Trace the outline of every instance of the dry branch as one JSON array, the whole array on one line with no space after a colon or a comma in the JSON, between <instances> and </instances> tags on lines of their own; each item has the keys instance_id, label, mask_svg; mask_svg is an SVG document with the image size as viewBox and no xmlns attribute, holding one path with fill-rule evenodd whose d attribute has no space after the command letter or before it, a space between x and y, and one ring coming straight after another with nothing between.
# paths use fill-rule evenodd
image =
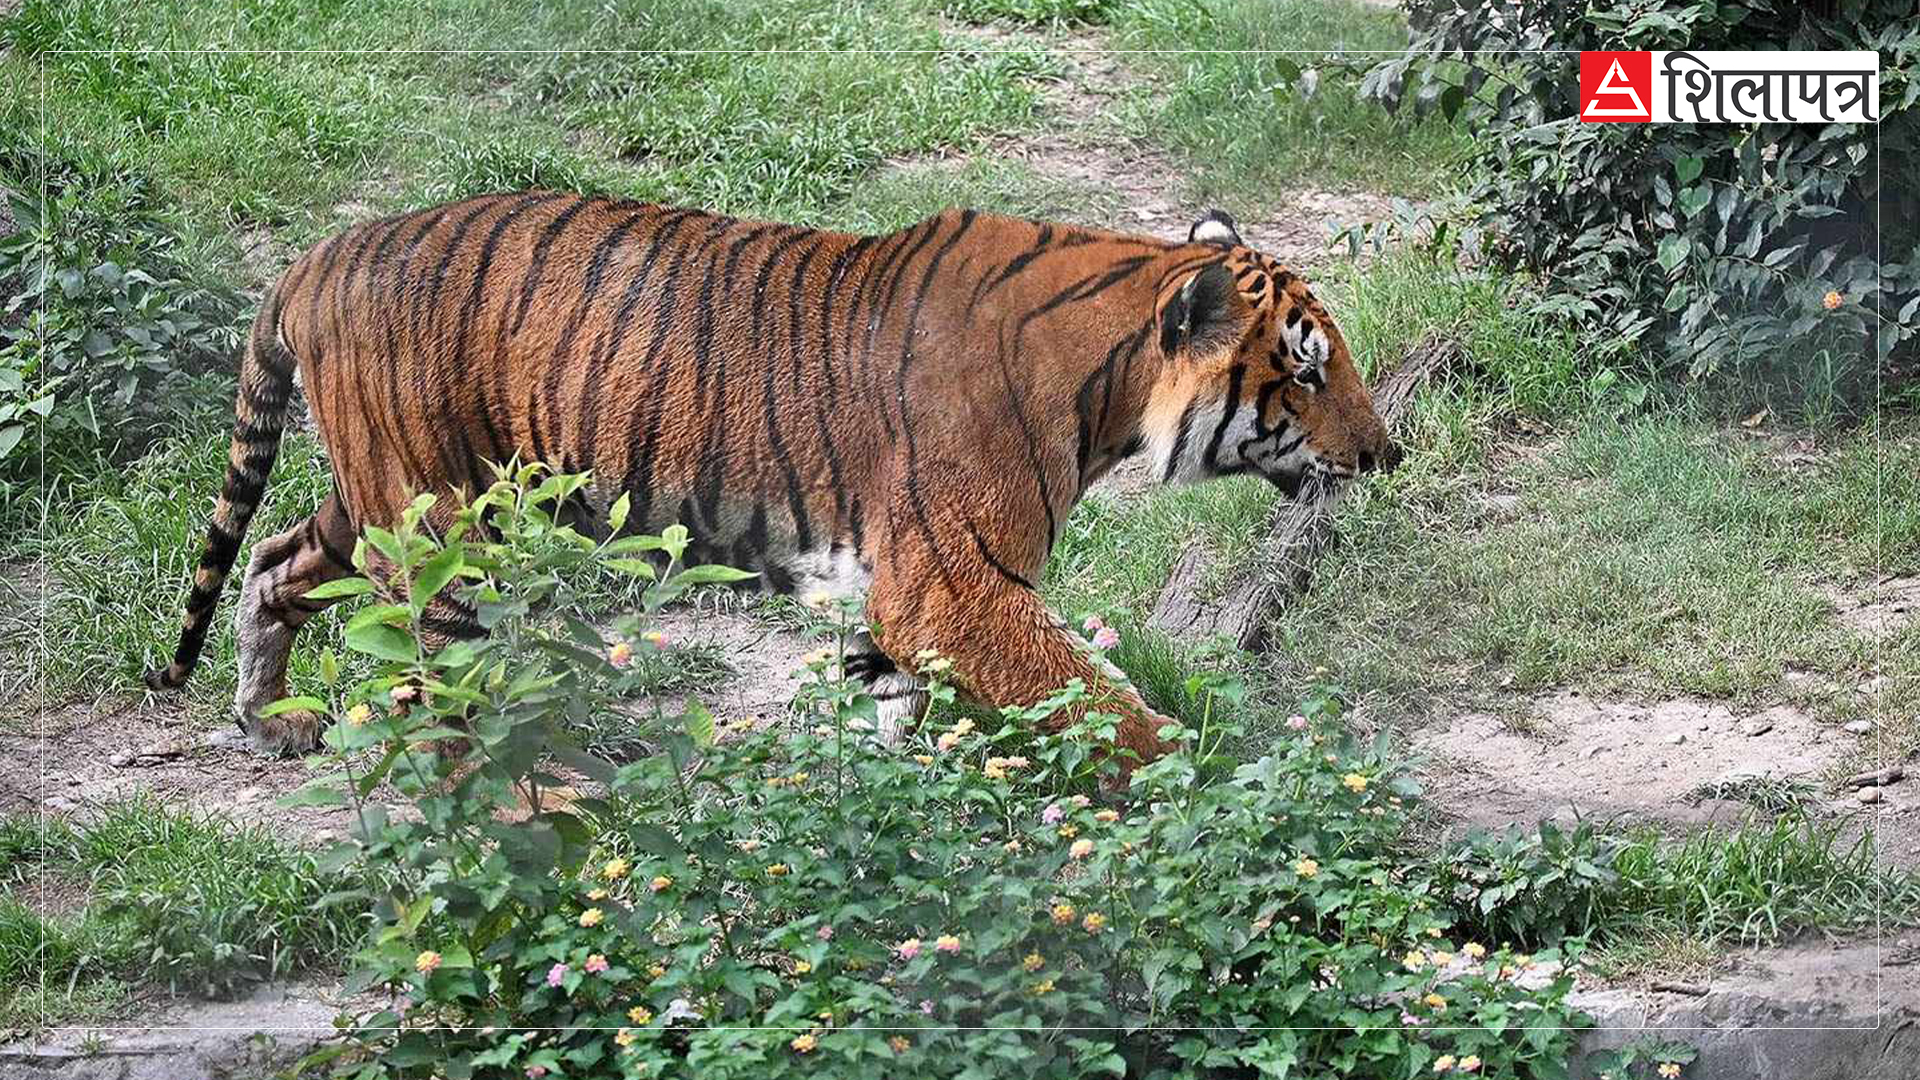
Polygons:
<instances>
[{"instance_id":1,"label":"dry branch","mask_svg":"<svg viewBox=\"0 0 1920 1080\"><path fill-rule=\"evenodd\" d=\"M1205 587L1214 574L1215 559L1202 546L1189 547L1177 563L1158 597L1148 625L1162 632L1189 641L1225 635L1242 648L1257 649L1268 619L1288 598L1305 590L1315 562L1333 540L1332 512L1323 501L1280 503L1272 514L1255 558L1218 590ZM1452 336L1430 335L1411 351L1373 394L1374 405L1391 432L1401 427L1419 388L1431 377L1456 363L1459 351Z\"/></svg>"}]
</instances>

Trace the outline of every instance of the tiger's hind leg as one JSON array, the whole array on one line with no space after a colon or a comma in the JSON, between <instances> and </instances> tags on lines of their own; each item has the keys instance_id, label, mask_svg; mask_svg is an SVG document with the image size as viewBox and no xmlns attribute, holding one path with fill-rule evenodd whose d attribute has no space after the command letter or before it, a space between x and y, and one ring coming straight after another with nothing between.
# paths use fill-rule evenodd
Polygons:
<instances>
[{"instance_id":1,"label":"tiger's hind leg","mask_svg":"<svg viewBox=\"0 0 1920 1080\"><path fill-rule=\"evenodd\" d=\"M235 707L238 726L258 751L282 757L317 749L325 717L305 709L261 716L263 708L286 696L286 674L291 649L300 626L334 601L307 599L306 594L320 585L355 572L350 559L356 537L352 523L336 493L328 497L310 518L255 545L246 571L234 624L238 672Z\"/></svg>"},{"instance_id":2,"label":"tiger's hind leg","mask_svg":"<svg viewBox=\"0 0 1920 1080\"><path fill-rule=\"evenodd\" d=\"M925 681L901 669L878 645L867 630L863 628L847 636L844 670L847 677L862 684L877 706L877 734L886 745L897 745L912 726L924 715L928 702Z\"/></svg>"}]
</instances>

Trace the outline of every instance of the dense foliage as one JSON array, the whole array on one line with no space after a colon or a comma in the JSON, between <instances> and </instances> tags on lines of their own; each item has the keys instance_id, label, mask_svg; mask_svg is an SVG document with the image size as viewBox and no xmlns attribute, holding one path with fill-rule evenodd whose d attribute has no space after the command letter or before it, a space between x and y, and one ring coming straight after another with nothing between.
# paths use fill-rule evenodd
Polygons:
<instances>
[{"instance_id":1,"label":"dense foliage","mask_svg":"<svg viewBox=\"0 0 1920 1080\"><path fill-rule=\"evenodd\" d=\"M638 651L663 644L639 619L617 627L610 647L596 629L565 615L575 579L594 566L642 576L647 612L692 584L731 572L678 566L684 532L593 543L551 519L582 477L497 485L431 539L419 525L427 499L392 533L370 528L363 550L413 584L407 603L371 603L352 618L345 639L386 667L359 685L335 679L336 700L294 699L285 707L328 708L345 717L327 736L342 770L305 797L354 803L360 824L335 860L394 886L373 899L381 924L355 979L392 997L314 1065L352 1077L819 1076L1008 1077L1294 1075L1413 1078L1458 1069L1495 1077L1564 1077L1574 1017L1563 1001L1572 981L1544 961L1455 938L1427 883L1393 857L1418 788L1369 746L1341 737L1331 698L1312 700L1269 754L1241 763L1223 754L1241 692L1229 679L1196 679L1213 704L1176 754L1135 772L1124 800L1097 801L1105 716L1058 736L1034 737L1037 722L1081 690L981 723L954 715L951 690L936 683L936 716L902 747L873 739L874 704L837 676L831 647L815 657L792 727L730 730L701 708L635 719L660 751L619 765L581 751L575 735L594 713L617 707ZM425 600L447 589L466 597L493 635L428 655L417 636ZM387 815L366 798L381 783L404 793L418 813ZM842 630L852 612L825 604L817 630ZM326 588L336 595L375 591L358 577Z\"/></svg>"},{"instance_id":2,"label":"dense foliage","mask_svg":"<svg viewBox=\"0 0 1920 1080\"><path fill-rule=\"evenodd\" d=\"M88 457L143 443L200 400L224 403L227 391L194 394L197 379L209 371L230 369L245 304L238 295L192 272L179 252L180 240L156 209L165 200L137 176L116 172L80 152L71 157L0 143L0 187L11 229L0 229L0 478L36 478L41 450L56 474L69 456Z\"/></svg>"},{"instance_id":3,"label":"dense foliage","mask_svg":"<svg viewBox=\"0 0 1920 1080\"><path fill-rule=\"evenodd\" d=\"M1552 294L1548 305L1581 321L1597 344L1643 341L1668 362L1692 376L1742 369L1773 373L1835 391L1868 380L1878 360L1911 352L1920 317L1920 192L1910 180L1920 165L1920 25L1908 0L1761 0L1737 5L1698 0L1554 0L1518 5L1500 0L1411 0L1412 41L1404 54L1375 66L1364 81L1368 94L1391 105L1464 114L1482 149L1469 166L1464 210L1493 259L1538 273ZM1882 59L1880 125L1588 124L1577 121L1578 50L1768 50L1779 49L1878 50Z\"/></svg>"}]
</instances>

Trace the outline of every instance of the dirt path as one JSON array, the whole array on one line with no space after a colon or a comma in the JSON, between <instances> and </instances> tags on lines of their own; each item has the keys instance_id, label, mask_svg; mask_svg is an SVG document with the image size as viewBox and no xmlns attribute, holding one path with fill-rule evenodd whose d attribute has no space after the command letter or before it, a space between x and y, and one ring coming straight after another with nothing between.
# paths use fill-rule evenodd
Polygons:
<instances>
[{"instance_id":1,"label":"dirt path","mask_svg":"<svg viewBox=\"0 0 1920 1080\"><path fill-rule=\"evenodd\" d=\"M1024 163L1040 176L1113 197L1113 207L1091 206L1080 216L1081 223L1183 240L1190 225L1212 207L1195 199L1183 178L1188 168L1168 153L1127 132L1118 111L1130 93L1152 90L1156 78L1129 65L1124 54L1114 49L1106 31L1088 27L1048 38L1018 27L948 24L948 32L994 47L1029 45L1044 47L1065 66L1062 78L1049 84L1042 93L1043 121L1038 130L990 141L986 150L994 156ZM1331 261L1328 240L1337 227L1389 218L1393 200L1375 193L1296 187L1289 190L1283 212L1265 217L1246 207L1227 206L1248 245L1294 267L1309 269ZM967 157L948 155L936 163L958 167ZM895 162L895 168L926 167L925 160Z\"/></svg>"}]
</instances>

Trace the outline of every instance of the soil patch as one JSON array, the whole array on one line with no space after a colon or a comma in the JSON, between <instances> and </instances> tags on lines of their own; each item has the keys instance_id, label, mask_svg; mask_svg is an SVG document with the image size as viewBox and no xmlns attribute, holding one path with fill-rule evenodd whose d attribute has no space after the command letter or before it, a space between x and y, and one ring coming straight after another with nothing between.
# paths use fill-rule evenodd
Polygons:
<instances>
[{"instance_id":1,"label":"soil patch","mask_svg":"<svg viewBox=\"0 0 1920 1080\"><path fill-rule=\"evenodd\" d=\"M92 817L107 806L147 792L167 806L222 812L241 822L268 826L296 840L343 833L351 811L343 807L281 807L275 801L300 787L314 775L302 760L271 759L254 753L243 745L212 745L205 730L185 721L177 704L165 703L143 709L138 703L73 704L44 713L31 730L0 734L0 814L21 815L43 812Z\"/></svg>"},{"instance_id":2,"label":"soil patch","mask_svg":"<svg viewBox=\"0 0 1920 1080\"><path fill-rule=\"evenodd\" d=\"M804 674L804 657L821 645L744 611L681 609L661 613L654 626L672 639L708 643L719 647L738 676L690 694L667 694L658 699L662 708L677 711L689 697L697 697L720 721L745 721L756 727L783 722Z\"/></svg>"},{"instance_id":3,"label":"soil patch","mask_svg":"<svg viewBox=\"0 0 1920 1080\"><path fill-rule=\"evenodd\" d=\"M1462 823L1493 828L1583 817L1685 825L1738 821L1754 804L1741 792L1765 789L1770 782L1796 786L1810 796L1819 790L1821 774L1847 752L1849 739L1787 705L1745 714L1716 702L1688 699L1652 703L1599 699L1570 691L1534 699L1516 719L1473 712L1413 735L1414 746L1431 757L1429 784L1435 804Z\"/></svg>"},{"instance_id":4,"label":"soil patch","mask_svg":"<svg viewBox=\"0 0 1920 1080\"><path fill-rule=\"evenodd\" d=\"M1864 636L1882 639L1889 637L1911 623L1920 613L1920 576L1897 576L1881 580L1856 591L1830 591L1828 595L1834 604L1836 617L1843 626Z\"/></svg>"},{"instance_id":5,"label":"soil patch","mask_svg":"<svg viewBox=\"0 0 1920 1080\"><path fill-rule=\"evenodd\" d=\"M130 1024L59 1027L41 1037L0 1045L0 1076L41 1077L62 1080L178 1080L185 1077L260 1077L274 1074L338 1036L332 1021L343 1012L362 1012L372 1006L373 998L348 996L335 986L312 983L263 987L234 1001L210 1002L184 999L136 1004Z\"/></svg>"}]
</instances>

